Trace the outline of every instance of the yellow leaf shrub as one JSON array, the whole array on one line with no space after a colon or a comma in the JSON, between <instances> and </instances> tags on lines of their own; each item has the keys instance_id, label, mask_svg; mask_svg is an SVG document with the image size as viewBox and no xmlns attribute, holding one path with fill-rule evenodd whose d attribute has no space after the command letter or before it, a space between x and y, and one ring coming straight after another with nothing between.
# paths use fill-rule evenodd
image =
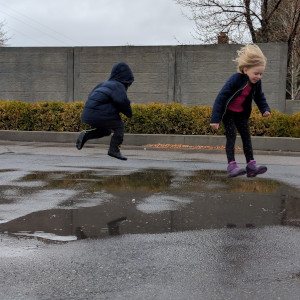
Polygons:
<instances>
[{"instance_id":1,"label":"yellow leaf shrub","mask_svg":"<svg viewBox=\"0 0 300 300\"><path fill-rule=\"evenodd\" d=\"M132 104L133 115L131 119L121 115L124 122L127 133L144 134L168 134L191 135L221 135L225 133L222 124L217 132L211 129L210 125L210 119L212 108L208 106L184 106L178 103L163 104L161 103L151 103L147 104ZM0 130L50 131L58 131L77 132L90 127L81 122L81 114L84 106L84 102L67 103L61 102L47 102L27 103L19 101L8 101L0 100ZM285 114L272 110L272 115L264 119L258 109L254 107L249 122L251 133L254 136L289 137L300 138L300 112L292 115Z\"/></svg>"}]
</instances>

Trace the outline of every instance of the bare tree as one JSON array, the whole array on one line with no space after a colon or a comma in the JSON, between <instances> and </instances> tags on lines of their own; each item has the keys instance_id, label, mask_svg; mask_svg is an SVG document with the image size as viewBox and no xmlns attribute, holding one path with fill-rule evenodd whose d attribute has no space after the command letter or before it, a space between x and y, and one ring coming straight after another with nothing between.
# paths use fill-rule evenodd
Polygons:
<instances>
[{"instance_id":1,"label":"bare tree","mask_svg":"<svg viewBox=\"0 0 300 300\"><path fill-rule=\"evenodd\" d=\"M249 42L258 43L258 35L263 38L263 42L268 42L269 40L268 28L274 14L283 0L235 0L231 1L225 0L173 0L178 4L184 7L188 7L191 11L191 15L186 15L189 19L195 22L196 30L196 38L205 43L214 43L217 35L221 32L227 33L231 42L234 43Z\"/></svg>"},{"instance_id":2,"label":"bare tree","mask_svg":"<svg viewBox=\"0 0 300 300\"><path fill-rule=\"evenodd\" d=\"M7 36L7 34L4 30L4 22L2 22L4 21L0 22L0 47L6 46L6 44L9 39Z\"/></svg>"},{"instance_id":3,"label":"bare tree","mask_svg":"<svg viewBox=\"0 0 300 300\"><path fill-rule=\"evenodd\" d=\"M284 41L288 43L288 65L287 88L287 93L289 98L293 100L299 99L300 95L300 0L295 0L291 1L287 0L283 0L282 4L276 13L272 22L270 32L272 36L272 41Z\"/></svg>"},{"instance_id":4,"label":"bare tree","mask_svg":"<svg viewBox=\"0 0 300 300\"><path fill-rule=\"evenodd\" d=\"M298 50L296 47L292 50L290 58L290 62L288 70L287 83L287 91L288 97L292 100L300 100L300 50L299 52L300 46L298 42Z\"/></svg>"},{"instance_id":5,"label":"bare tree","mask_svg":"<svg viewBox=\"0 0 300 300\"><path fill-rule=\"evenodd\" d=\"M248 43L271 42L276 42L280 41L288 43L288 86L289 90L288 93L293 100L299 92L299 67L300 61L299 57L300 21L300 0L198 0L174 0L177 4L190 9L190 15L185 15L195 23L195 38L204 43L215 43L217 37L221 32L227 35L231 43Z\"/></svg>"}]
</instances>

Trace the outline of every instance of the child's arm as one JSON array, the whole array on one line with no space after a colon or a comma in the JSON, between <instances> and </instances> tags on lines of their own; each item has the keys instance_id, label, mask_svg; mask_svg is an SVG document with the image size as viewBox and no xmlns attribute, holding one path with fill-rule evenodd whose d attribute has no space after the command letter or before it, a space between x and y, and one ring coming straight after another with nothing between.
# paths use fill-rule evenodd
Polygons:
<instances>
[{"instance_id":1,"label":"child's arm","mask_svg":"<svg viewBox=\"0 0 300 300\"><path fill-rule=\"evenodd\" d=\"M119 82L115 83L113 90L112 88L111 98L114 104L121 113L122 113L129 118L133 117L132 116L132 112L131 105L130 101L127 96L127 92L125 86L121 83L117 83Z\"/></svg>"},{"instance_id":2,"label":"child's arm","mask_svg":"<svg viewBox=\"0 0 300 300\"><path fill-rule=\"evenodd\" d=\"M261 81L257 82L256 91L254 95L254 100L261 113L263 117L266 117L270 115L271 114L271 110L269 106L262 90L262 88Z\"/></svg>"}]
</instances>

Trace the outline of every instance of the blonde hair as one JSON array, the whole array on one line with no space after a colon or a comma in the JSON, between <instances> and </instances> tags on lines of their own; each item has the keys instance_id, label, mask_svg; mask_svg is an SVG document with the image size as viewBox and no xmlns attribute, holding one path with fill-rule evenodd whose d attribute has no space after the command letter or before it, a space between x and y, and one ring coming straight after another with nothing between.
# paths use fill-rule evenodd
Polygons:
<instances>
[{"instance_id":1,"label":"blonde hair","mask_svg":"<svg viewBox=\"0 0 300 300\"><path fill-rule=\"evenodd\" d=\"M267 60L260 48L256 45L252 44L248 44L237 51L238 57L234 60L238 63L237 68L238 73L243 73L244 69L245 68L249 68L257 66L266 66L266 62Z\"/></svg>"}]
</instances>

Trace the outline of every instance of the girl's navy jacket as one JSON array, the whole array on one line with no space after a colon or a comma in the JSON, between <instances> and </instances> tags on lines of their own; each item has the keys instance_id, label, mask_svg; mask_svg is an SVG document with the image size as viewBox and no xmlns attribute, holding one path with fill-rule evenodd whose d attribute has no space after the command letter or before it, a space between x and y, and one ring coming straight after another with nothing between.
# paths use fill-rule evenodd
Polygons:
<instances>
[{"instance_id":1,"label":"girl's navy jacket","mask_svg":"<svg viewBox=\"0 0 300 300\"><path fill-rule=\"evenodd\" d=\"M127 85L132 83L134 80L133 74L129 66L126 63L122 62L116 64L112 69L111 74L108 80L99 84L91 91L85 104L82 115L82 122L89 124L98 124L102 121L113 120L121 120L119 113L122 113L128 117L132 116L130 101L127 97Z\"/></svg>"},{"instance_id":2,"label":"girl's navy jacket","mask_svg":"<svg viewBox=\"0 0 300 300\"><path fill-rule=\"evenodd\" d=\"M239 96L248 83L249 79L248 75L240 73L235 73L228 79L222 88L217 97L214 103L210 123L220 123L226 111L228 105L231 100ZM243 104L243 111L248 118L250 117L252 106L252 99L254 100L259 109L262 114L266 111L271 111L268 105L261 86L261 80L257 81L259 82L252 84L252 89L250 93Z\"/></svg>"}]
</instances>

